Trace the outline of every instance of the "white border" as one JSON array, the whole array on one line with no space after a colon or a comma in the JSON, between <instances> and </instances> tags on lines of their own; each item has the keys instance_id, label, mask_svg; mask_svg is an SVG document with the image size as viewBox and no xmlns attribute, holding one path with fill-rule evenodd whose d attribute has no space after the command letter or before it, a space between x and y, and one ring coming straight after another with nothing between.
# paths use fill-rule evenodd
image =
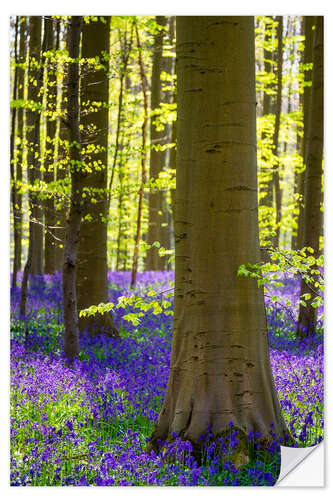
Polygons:
<instances>
[{"instance_id":1,"label":"white border","mask_svg":"<svg viewBox=\"0 0 333 500\"><path fill-rule=\"evenodd\" d=\"M325 47L326 51L325 86L327 90L325 94L325 135L326 141L325 162L326 166L325 181L326 185L325 216L326 223L325 232L326 280L326 305L330 304L329 263L327 258L330 254L330 232L329 227L331 207L329 192L332 188L332 166L329 161L330 136L328 116L331 110L331 101L330 96L333 86L331 77L331 56L329 48L333 47L332 38L333 28L331 20L331 1L313 0L281 0L271 3L261 0L231 2L206 0L203 2L167 0L163 2L124 0L120 2L102 0L71 2L60 0L56 2L13 0L9 2L4 0L0 8L0 41L2 78L0 78L1 90L0 94L1 104L1 138L0 199L1 243L0 247L2 268L1 277L1 360L0 364L1 390L1 425L0 484L1 490L6 497L13 498L20 496L37 498L46 494L44 488L9 488L8 446L9 398L8 328L9 322L9 294L8 290L9 278L9 232L8 228L9 212L9 175L8 171L9 143L9 70L8 19L10 15L76 14L145 15L151 14L180 15L258 15L266 13L270 15L325 15ZM281 488L250 487L246 488L205 488L205 492L196 487L176 488L99 488L98 492L89 488L62 488L48 487L46 493L52 497L58 495L83 498L94 495L121 498L132 496L145 498L150 497L165 498L190 495L191 500L207 495L221 499L221 495L226 495L230 498L244 494L249 499L270 495L281 494ZM288 475L289 481L298 476L295 486L307 485L308 472L305 470L299 479L299 467ZM325 319L326 331L325 344L326 360L329 352L329 339L328 328L330 313L327 306ZM321 460L314 451L305 462L313 458L312 471L322 467ZM301 488L303 497L313 499L314 493L311 488ZM325 488L317 489L315 495L326 495L332 486L327 483ZM327 381L330 363L326 363L325 376ZM325 441L327 446L328 425L326 417ZM330 464L326 453L326 470L330 470ZM326 416L330 402L327 397L326 402ZM327 476L328 483L331 479Z\"/></svg>"}]
</instances>

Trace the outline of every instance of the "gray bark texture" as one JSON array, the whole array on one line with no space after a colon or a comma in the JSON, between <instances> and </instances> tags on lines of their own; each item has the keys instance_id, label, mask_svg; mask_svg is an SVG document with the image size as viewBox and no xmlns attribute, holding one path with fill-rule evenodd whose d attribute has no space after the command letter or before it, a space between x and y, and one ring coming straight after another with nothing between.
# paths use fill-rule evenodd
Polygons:
<instances>
[{"instance_id":1,"label":"gray bark texture","mask_svg":"<svg viewBox=\"0 0 333 500\"><path fill-rule=\"evenodd\" d=\"M214 436L225 434L230 421L245 434L250 430L259 431L263 437L269 438L271 423L282 437L286 434L286 427L281 414L270 365L263 290L258 288L254 280L237 277L237 270L241 264L260 261L258 225L256 150L256 111L254 45L254 18L246 16L192 17L177 17L177 74L178 88L177 173L175 227L176 266L175 283L175 313L169 381L158 422L150 442L150 447L158 447L158 439L168 439L174 431L200 447L200 437L210 425Z\"/></svg>"},{"instance_id":2,"label":"gray bark texture","mask_svg":"<svg viewBox=\"0 0 333 500\"><path fill-rule=\"evenodd\" d=\"M319 256L319 238L321 233L323 212L321 210L323 199L322 181L323 167L324 114L324 65L323 32L323 16L316 16L315 27L313 57L312 86L311 101L306 156L306 168L305 187L303 239L304 246L313 248L315 257ZM298 337L304 337L313 334L315 331L317 316L317 309L311 306L311 302L315 298L315 294L310 290L311 298L307 303L306 307L300 306L298 322ZM309 289L306 283L302 279L301 290L300 294L309 293Z\"/></svg>"}]
</instances>

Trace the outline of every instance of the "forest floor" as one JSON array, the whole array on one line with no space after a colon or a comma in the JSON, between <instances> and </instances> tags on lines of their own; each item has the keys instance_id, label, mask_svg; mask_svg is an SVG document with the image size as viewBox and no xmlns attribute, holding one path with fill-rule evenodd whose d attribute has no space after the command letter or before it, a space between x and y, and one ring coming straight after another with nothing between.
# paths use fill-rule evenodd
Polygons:
<instances>
[{"instance_id":1,"label":"forest floor","mask_svg":"<svg viewBox=\"0 0 333 500\"><path fill-rule=\"evenodd\" d=\"M18 314L20 288L11 291L11 485L251 485L273 485L279 476L280 454L278 444L258 450L247 466L236 469L230 458L237 441L237 430L232 430L230 441L217 444L211 441L209 430L203 438L204 446L200 465L191 455L191 443L183 442L177 435L171 443L163 443L160 453L146 452L146 444L156 422L167 384L172 330L172 298L165 299L163 292L172 288L173 272L139 273L137 287L132 291L129 286L130 276L128 272L109 272L109 297L116 304L119 297L134 295L148 301L159 301L160 306L149 309L136 321L135 303L117 311L116 321L120 334L119 339L85 335L80 338L80 355L71 367L67 365L63 355L63 332L61 274L32 278L28 298L28 334ZM323 354L322 318L319 322L316 336L300 341L295 338L296 299L298 295L299 280L287 277L284 281L284 288L275 291L267 290L266 300L271 362L276 386L285 420L298 446L311 446L321 441L323 434ZM133 322L123 319L124 314Z\"/></svg>"}]
</instances>

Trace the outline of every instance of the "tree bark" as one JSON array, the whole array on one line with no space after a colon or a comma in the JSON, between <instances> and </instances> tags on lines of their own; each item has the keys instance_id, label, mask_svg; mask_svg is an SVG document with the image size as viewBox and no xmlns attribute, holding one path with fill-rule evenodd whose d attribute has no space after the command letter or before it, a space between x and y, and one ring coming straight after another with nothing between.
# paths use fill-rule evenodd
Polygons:
<instances>
[{"instance_id":1,"label":"tree bark","mask_svg":"<svg viewBox=\"0 0 333 500\"><path fill-rule=\"evenodd\" d=\"M16 119L17 111L15 103L11 110L11 120L10 143L10 166L11 188L11 204L13 219L14 247L14 252L13 269L11 286L16 287L17 278L18 262L19 257L18 254L18 249L19 239L17 215L18 217L17 202L17 169L16 165L17 161L15 157L15 147ZM13 93L12 98L14 102L17 99L18 87L18 46L19 24L19 16L16 16L15 27L14 52L14 62L15 66L14 71Z\"/></svg>"},{"instance_id":2,"label":"tree bark","mask_svg":"<svg viewBox=\"0 0 333 500\"><path fill-rule=\"evenodd\" d=\"M164 189L161 194L160 239L161 246L169 250L174 249L174 235L173 226L172 203L172 190ZM168 82L169 89L162 88L162 103L175 104L176 100L174 82ZM162 68L166 73L174 78L175 72L175 57L171 57L168 55L162 59L163 64ZM172 48L175 37L175 16L171 16L169 19L168 39L165 41L168 46ZM171 163L172 156L171 153L172 149L168 148L161 152L162 156L162 168L168 169L172 168ZM174 122L167 124L165 128L165 136L162 142L165 145L173 143L173 128ZM161 269L171 269L171 265L169 261L169 255L161 256ZM170 194L171 202L170 204L167 199Z\"/></svg>"},{"instance_id":3,"label":"tree bark","mask_svg":"<svg viewBox=\"0 0 333 500\"><path fill-rule=\"evenodd\" d=\"M306 154L306 168L305 191L304 216L304 225L303 229L304 239L304 246L313 248L315 257L319 256L319 237L321 233L322 221L322 215L321 206L323 201L322 182L323 140L324 118L324 109L323 105L324 101L323 42L323 16L316 16L313 53L312 88L310 114L308 126L308 136ZM307 302L306 308L300 305L298 324L298 336L302 338L311 335L315 332L317 316L317 309L312 307L311 304L316 295L307 287L306 283L302 279L301 290L301 295L310 292L311 298Z\"/></svg>"},{"instance_id":4,"label":"tree bark","mask_svg":"<svg viewBox=\"0 0 333 500\"><path fill-rule=\"evenodd\" d=\"M271 37L266 24L265 29L264 40L265 44L264 49L264 65L265 73L269 74L272 73L272 50L267 49L267 45L271 42L272 43ZM264 116L269 114L271 109L271 95L269 91L271 86L267 84L266 90L264 87L263 108L263 114Z\"/></svg>"},{"instance_id":5,"label":"tree bark","mask_svg":"<svg viewBox=\"0 0 333 500\"><path fill-rule=\"evenodd\" d=\"M169 151L168 167L171 169L176 169L176 156L177 126L177 118L171 125L170 138L170 142L175 145ZM170 189L170 196L171 200L170 209L170 219L171 230L170 247L174 250L175 242L174 244L175 212L175 189ZM169 33L170 39L170 43L172 46L175 42L176 18L175 16L172 16L170 20L170 29ZM177 99L176 94L176 81L175 83L175 87L173 92L172 101L175 104ZM172 73L175 73L176 62L174 58ZM168 263L168 268L170 267Z\"/></svg>"},{"instance_id":6,"label":"tree bark","mask_svg":"<svg viewBox=\"0 0 333 500\"><path fill-rule=\"evenodd\" d=\"M167 20L166 16L156 16L156 22L159 27L159 31L155 34L152 61L151 94L151 108L150 131L150 144L151 142L149 176L150 180L156 180L163 168L163 160L164 156L162 152L155 149L163 144L163 137L166 133L166 129L158 130L155 125L156 115L153 114L160 108L162 100L162 90L161 73L163 69L163 42ZM162 213L163 194L159 189L151 188L149 195L148 228L147 243L151 246L155 241L162 243L161 213ZM164 258L160 258L157 247L153 247L148 250L146 260L146 269L156 271L164 268Z\"/></svg>"},{"instance_id":7,"label":"tree bark","mask_svg":"<svg viewBox=\"0 0 333 500\"><path fill-rule=\"evenodd\" d=\"M175 240L176 244L175 315L169 380L161 412L150 442L150 447L158 447L158 439L168 439L173 431L200 447L200 437L210 425L214 436L222 435L227 432L230 421L245 434L250 430L259 431L263 437L269 437L271 422L281 436L287 431L280 410L270 366L263 290L252 280L236 277L239 264L260 261L258 225L257 177L256 166L256 111L254 45L254 18L246 16L177 17L177 64L178 100L176 216Z\"/></svg>"},{"instance_id":8,"label":"tree bark","mask_svg":"<svg viewBox=\"0 0 333 500\"><path fill-rule=\"evenodd\" d=\"M124 145L124 132L120 133L119 146L119 159L118 172L119 184L118 207L117 211L118 213L118 233L117 238L116 261L116 270L119 270L121 267L121 248L123 229L123 213L124 205L123 180L124 176L123 169L123 165L124 151L123 153Z\"/></svg>"},{"instance_id":9,"label":"tree bark","mask_svg":"<svg viewBox=\"0 0 333 500\"><path fill-rule=\"evenodd\" d=\"M27 47L27 26L26 17L22 16L20 19L20 32L19 55L19 61L21 66L18 69L18 92L17 96L19 100L24 101L24 96L26 69L25 67L27 54L26 45ZM25 151L25 138L24 121L25 111L24 107L20 107L17 111L17 136L20 141L17 151L16 180L19 187L22 182L23 174L23 163ZM15 245L15 259L17 270L21 270L22 266L22 222L23 218L22 203L22 194L20 188L16 194L17 212L16 225L17 223L17 245Z\"/></svg>"},{"instance_id":10,"label":"tree bark","mask_svg":"<svg viewBox=\"0 0 333 500\"><path fill-rule=\"evenodd\" d=\"M306 170L306 154L307 142L309 135L308 129L309 127L309 120L311 100L311 86L309 86L312 76L312 71L308 69L304 69L304 81L305 85L303 91L302 101L303 113L303 143L302 152L304 168L303 171L298 174L297 179L297 191L301 198L299 202L298 230L297 239L297 248L303 248L304 244L304 194ZM315 23L315 16L303 16L304 27L305 43L303 58L303 62L306 66L313 61L313 27Z\"/></svg>"},{"instance_id":11,"label":"tree bark","mask_svg":"<svg viewBox=\"0 0 333 500\"><path fill-rule=\"evenodd\" d=\"M83 24L82 33L82 57L86 59L98 57L103 66L97 69L96 63L86 65L81 94L82 98L81 124L83 128L82 137L84 162L88 172L84 182L85 207L81 226L78 256L77 287L78 309L82 310L90 306L108 302L107 261L107 222L108 212L107 189L108 105L109 94L108 65L110 30L110 16L95 21L91 20ZM109 312L91 317L79 318L79 327L81 334L86 328L91 333L103 333L111 336L118 335L111 313ZM105 59L104 53L108 54Z\"/></svg>"},{"instance_id":12,"label":"tree bark","mask_svg":"<svg viewBox=\"0 0 333 500\"><path fill-rule=\"evenodd\" d=\"M59 120L59 138L56 171L56 181L60 184L65 179L68 172L69 156L70 130L66 122L67 109L68 89L68 72L64 71L61 93L61 110ZM65 200L63 196L59 196L56 200L55 211L56 209L56 229L54 229L54 234L56 238L55 243L55 269L59 271L63 269L64 257L64 248L66 229L66 223L68 208ZM70 32L69 27L65 22L61 30L63 33L63 41L67 52L69 48L69 38Z\"/></svg>"},{"instance_id":13,"label":"tree bark","mask_svg":"<svg viewBox=\"0 0 333 500\"><path fill-rule=\"evenodd\" d=\"M137 274L139 253L139 246L141 235L141 225L143 197L143 190L146 179L146 132L148 120L148 108L146 76L145 77L142 55L142 48L139 35L137 24L135 24L135 28L138 52L138 59L140 74L140 79L143 97L144 116L142 126L142 135L141 158L141 180L138 195L138 201L137 220L135 241L131 277L131 289L135 286Z\"/></svg>"},{"instance_id":14,"label":"tree bark","mask_svg":"<svg viewBox=\"0 0 333 500\"><path fill-rule=\"evenodd\" d=\"M38 107L28 107L26 111L26 135L28 152L27 156L28 172L28 180L31 185L32 175L36 181L41 179L40 160L40 135L39 131L40 125L40 111L39 107L42 103L42 97L40 94L42 79L39 83L39 74L42 70L41 66L41 36L42 16L29 16L29 23L30 34L29 51L28 88L28 99L30 103L36 103ZM29 193L29 197L33 197L34 213L35 222L33 228L33 236L29 234L29 246L30 244L30 238L33 237L34 241L31 245L35 248L32 255L31 270L31 275L41 275L43 272L43 237L42 212L40 202L35 194Z\"/></svg>"},{"instance_id":15,"label":"tree bark","mask_svg":"<svg viewBox=\"0 0 333 500\"><path fill-rule=\"evenodd\" d=\"M54 62L51 62L51 56L46 61L47 77L46 90L47 88L46 121L46 144L44 162L44 180L46 184L54 182L56 165L55 162L55 144L57 125L56 117L57 99L57 75L56 77L57 68ZM44 253L44 272L47 274L53 274L56 269L56 250L55 227L56 221L55 206L53 197L49 196L45 201L44 206L45 228ZM46 51L52 53L52 50L57 49L56 40L55 20L49 17L45 17Z\"/></svg>"},{"instance_id":16,"label":"tree bark","mask_svg":"<svg viewBox=\"0 0 333 500\"><path fill-rule=\"evenodd\" d=\"M79 64L78 60L80 51L80 41L82 26L82 16L72 16L71 20L69 42L69 56L71 60L68 71L68 122L70 133L70 155L72 190L71 195L71 203L67 221L65 246L64 250L63 285L64 327L64 353L71 361L79 354L78 316L76 290L76 270L77 250L79 239L83 199L82 199L84 174L83 169L81 147L80 116L79 91Z\"/></svg>"},{"instance_id":17,"label":"tree bark","mask_svg":"<svg viewBox=\"0 0 333 500\"><path fill-rule=\"evenodd\" d=\"M42 18L39 16L29 16L29 23L30 38L29 47L29 67L28 74L29 78L28 97L30 104L26 112L26 132L28 153L27 156L28 179L29 187L34 186L36 180L40 179L40 111L42 103L40 93L43 77L43 68L41 62L41 30ZM29 274L42 274L42 272L36 264L40 264L40 245L41 211L39 206L38 193L30 190L28 199L30 215L29 218L29 235L28 254L23 273L21 288L20 315L25 318L27 290Z\"/></svg>"},{"instance_id":18,"label":"tree bark","mask_svg":"<svg viewBox=\"0 0 333 500\"><path fill-rule=\"evenodd\" d=\"M283 16L277 16L278 25L277 30L278 47L277 68L277 90L275 114L275 122L273 140L273 152L275 156L273 171L273 181L275 200L275 235L273 238L273 245L277 247L279 246L280 229L281 221L282 197L282 193L280 183L280 166L278 152L281 111L282 99L282 77L283 55Z\"/></svg>"},{"instance_id":19,"label":"tree bark","mask_svg":"<svg viewBox=\"0 0 333 500\"><path fill-rule=\"evenodd\" d=\"M117 164L118 153L120 149L120 140L122 120L123 108L123 102L126 91L126 82L128 62L131 51L132 46L133 32L133 25L132 23L130 33L128 41L127 37L128 33L125 30L123 40L119 34L119 42L121 46L121 62L119 83L118 107L116 133L115 147L112 164L108 192L108 215L110 211L111 197L112 188L116 166Z\"/></svg>"},{"instance_id":20,"label":"tree bark","mask_svg":"<svg viewBox=\"0 0 333 500\"><path fill-rule=\"evenodd\" d=\"M265 155L265 149L263 149L262 159L267 163L261 167L259 180L261 179L259 186L260 199L259 204L260 217L262 226L266 228L271 232L273 228L274 211L273 206L273 174L270 162L270 157ZM274 72L274 64L276 63L277 57L276 51L273 48L273 25L268 30L268 22L266 19L264 39L265 43L264 56L264 68L266 73L270 74ZM273 114L276 106L276 98L274 103L273 95L268 92L273 90L274 85L271 83L264 88L263 109L263 116L267 116ZM267 138L267 133L264 131L262 135L262 142ZM270 42L270 50L265 46ZM273 19L270 18L269 24L273 24Z\"/></svg>"}]
</instances>

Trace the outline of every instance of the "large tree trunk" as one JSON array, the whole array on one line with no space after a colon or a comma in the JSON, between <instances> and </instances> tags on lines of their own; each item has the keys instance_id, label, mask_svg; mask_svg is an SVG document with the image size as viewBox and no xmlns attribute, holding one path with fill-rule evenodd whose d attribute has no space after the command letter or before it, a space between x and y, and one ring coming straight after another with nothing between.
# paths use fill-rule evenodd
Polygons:
<instances>
[{"instance_id":1,"label":"large tree trunk","mask_svg":"<svg viewBox=\"0 0 333 500\"><path fill-rule=\"evenodd\" d=\"M275 122L273 140L273 152L275 156L273 171L273 181L275 200L275 235L273 238L273 245L277 247L279 246L280 229L281 221L282 199L282 193L280 183L280 169L279 154L278 150L281 112L282 98L282 76L283 54L283 16L277 16L277 20L278 24L277 29L278 53L277 58L277 91L275 113Z\"/></svg>"},{"instance_id":2,"label":"large tree trunk","mask_svg":"<svg viewBox=\"0 0 333 500\"><path fill-rule=\"evenodd\" d=\"M260 261L258 225L257 177L256 166L256 111L254 49L254 17L225 17L177 17L177 65L178 99L176 221L175 235L176 249L175 300L175 317L169 380L161 412L149 445L157 448L159 439L167 439L174 431L200 447L199 437L210 427L215 436L227 432L230 420L244 433L252 429L269 438L271 422L282 436L286 431L275 389L270 365L263 291L253 280L237 277L238 267L243 263Z\"/></svg>"},{"instance_id":3,"label":"large tree trunk","mask_svg":"<svg viewBox=\"0 0 333 500\"><path fill-rule=\"evenodd\" d=\"M55 142L57 126L56 116L57 100L57 68L54 62L48 57L46 66L47 70L47 89L46 142L44 162L44 180L46 184L54 182L55 178ZM45 227L44 272L47 274L53 274L56 268L56 248L55 229L56 219L54 199L50 196L46 200L44 204ZM52 49L58 49L56 42L56 21L49 17L45 17L46 51L52 53Z\"/></svg>"},{"instance_id":4,"label":"large tree trunk","mask_svg":"<svg viewBox=\"0 0 333 500\"><path fill-rule=\"evenodd\" d=\"M312 87L311 100L306 157L305 201L304 204L304 225L303 229L304 239L304 246L313 248L315 257L319 256L319 237L321 233L322 221L322 214L321 207L323 200L322 179L323 142L324 110L323 105L324 97L323 50L323 16L316 16L315 27L313 55ZM317 313L317 309L312 307L311 303L316 296L313 291L309 289L306 283L302 279L301 290L301 295L305 293L311 293L311 298L307 303L306 307L300 306L298 322L298 336L302 338L315 332Z\"/></svg>"},{"instance_id":5,"label":"large tree trunk","mask_svg":"<svg viewBox=\"0 0 333 500\"><path fill-rule=\"evenodd\" d=\"M103 53L109 54L110 24L110 16L83 24L82 35L82 57L86 59L99 57L99 61L103 63L103 68L97 68L95 63L87 65L82 84L82 108L81 115L83 154L85 165L89 170L84 181L85 203L84 217L81 224L78 257L77 282L77 295L79 311L93 305L108 302L107 263L107 220L108 214L107 191L108 101L109 92L108 67L108 59L104 57ZM88 327L90 333L103 333L107 335L117 335L111 312L79 319L79 328L81 333ZM94 150L89 150L90 145Z\"/></svg>"},{"instance_id":6,"label":"large tree trunk","mask_svg":"<svg viewBox=\"0 0 333 500\"><path fill-rule=\"evenodd\" d=\"M158 130L155 125L156 115L156 111L160 108L162 100L162 90L161 73L163 69L163 60L162 56L163 50L163 40L165 36L165 30L167 19L165 16L156 16L156 23L159 25L160 29L155 35L153 51L152 66L151 89L151 104L150 137L151 146L150 157L150 166L149 175L150 179L156 180L163 168L163 162L164 156L162 152L156 149L164 143L163 138L166 133L166 129ZM163 201L163 194L160 189L153 188L149 194L148 233L146 242L150 245L157 241L161 243L162 235L162 230L161 225L162 219L161 214L163 209L162 205ZM146 269L154 271L164 269L165 259L160 257L156 246L148 250L146 261Z\"/></svg>"},{"instance_id":7,"label":"large tree trunk","mask_svg":"<svg viewBox=\"0 0 333 500\"><path fill-rule=\"evenodd\" d=\"M303 248L304 244L304 236L303 232L304 226L304 194L306 170L306 149L309 136L309 120L311 100L311 86L308 85L312 77L312 73L310 69L304 69L304 81L305 85L303 91L302 101L303 113L303 143L302 151L304 167L304 170L297 175L297 191L301 198L299 205L298 228L297 241L297 248ZM303 56L303 61L304 65L307 65L313 61L313 27L315 23L315 16L304 16L303 18L305 41L305 46Z\"/></svg>"},{"instance_id":8,"label":"large tree trunk","mask_svg":"<svg viewBox=\"0 0 333 500\"><path fill-rule=\"evenodd\" d=\"M69 56L72 60L69 64L68 77L68 124L70 132L70 141L71 145L70 149L71 179L72 183L71 190L71 201L69 213L67 221L64 254L63 277L63 284L64 326L64 353L71 361L79 354L78 316L76 290L76 273L77 249L79 240L83 201L82 196L84 179L81 148L80 117L79 90L79 64L78 60L80 51L80 40L82 25L82 16L72 16L70 28L69 45Z\"/></svg>"}]
</instances>

